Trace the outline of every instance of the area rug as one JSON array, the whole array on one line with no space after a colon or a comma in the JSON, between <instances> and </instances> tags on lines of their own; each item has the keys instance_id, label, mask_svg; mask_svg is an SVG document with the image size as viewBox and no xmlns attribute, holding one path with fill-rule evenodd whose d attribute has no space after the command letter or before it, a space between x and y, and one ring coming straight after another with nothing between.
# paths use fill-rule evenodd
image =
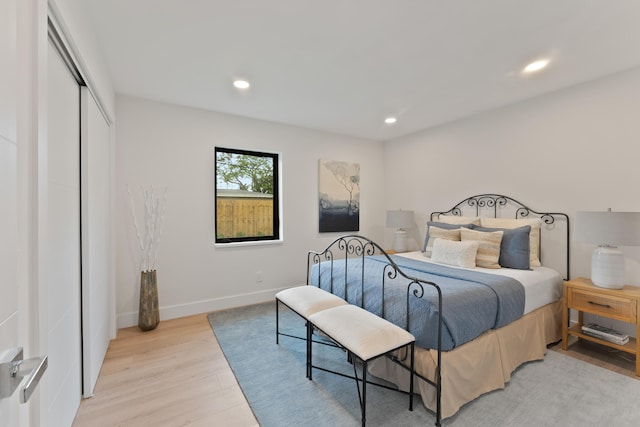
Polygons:
<instances>
[{"instance_id":1,"label":"area rug","mask_svg":"<svg viewBox=\"0 0 640 427\"><path fill-rule=\"evenodd\" d=\"M275 303L271 302L210 313L209 321L227 359L260 425L264 427L279 426L358 426L361 422L358 395L354 380L315 370L313 382L305 378L305 341L282 336L277 346L275 336ZM549 350L544 360L524 364L513 375L505 389L488 393L467 404L454 416L443 420L443 426L460 427L486 427L597 426L636 427L640 425L640 381L595 366ZM408 396L394 391L371 386L367 390L367 424L371 426L423 426L434 425L435 417L422 403L418 395L415 400L413 412L408 410ZM314 364L352 374L352 368L347 362L344 353L333 347L314 345ZM304 321L281 305L281 331L304 336Z\"/></svg>"}]
</instances>

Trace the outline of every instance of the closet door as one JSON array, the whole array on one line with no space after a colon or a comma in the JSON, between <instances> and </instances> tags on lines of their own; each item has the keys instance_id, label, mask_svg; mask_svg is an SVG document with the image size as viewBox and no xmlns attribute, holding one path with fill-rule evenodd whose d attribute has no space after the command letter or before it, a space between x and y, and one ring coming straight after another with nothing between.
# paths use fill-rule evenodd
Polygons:
<instances>
[{"instance_id":1,"label":"closet door","mask_svg":"<svg viewBox=\"0 0 640 427\"><path fill-rule=\"evenodd\" d=\"M113 319L113 309L111 263L111 238L110 234L111 212L110 204L111 184L111 158L110 127L90 92L86 87L81 87L81 167L82 197L81 202L82 216L82 298L83 396L91 397L110 341Z\"/></svg>"},{"instance_id":2,"label":"closet door","mask_svg":"<svg viewBox=\"0 0 640 427\"><path fill-rule=\"evenodd\" d=\"M42 260L45 266L41 279L40 297L41 305L41 342L49 357L49 365L42 393L41 419L44 425L61 426L71 425L80 402L81 394L81 348L80 281L81 269L80 206L80 87L54 47L49 43L48 64L48 92L47 127L45 208L43 214L44 252Z\"/></svg>"}]
</instances>

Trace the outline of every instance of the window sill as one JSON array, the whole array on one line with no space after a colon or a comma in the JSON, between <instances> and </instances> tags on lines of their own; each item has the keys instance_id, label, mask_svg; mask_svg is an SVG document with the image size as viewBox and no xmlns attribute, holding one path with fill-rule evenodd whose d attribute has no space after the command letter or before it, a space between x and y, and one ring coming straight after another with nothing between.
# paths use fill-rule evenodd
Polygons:
<instances>
[{"instance_id":1,"label":"window sill","mask_svg":"<svg viewBox=\"0 0 640 427\"><path fill-rule=\"evenodd\" d=\"M242 247L243 246L255 246L274 245L283 244L283 239L278 239L276 240L272 240L250 241L240 242L218 243L214 243L214 247L217 248Z\"/></svg>"}]
</instances>

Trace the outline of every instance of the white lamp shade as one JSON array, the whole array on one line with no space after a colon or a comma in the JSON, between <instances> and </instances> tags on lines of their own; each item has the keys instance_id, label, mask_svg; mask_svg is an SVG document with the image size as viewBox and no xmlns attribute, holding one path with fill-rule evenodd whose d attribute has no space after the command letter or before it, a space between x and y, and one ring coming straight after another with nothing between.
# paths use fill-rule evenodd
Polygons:
<instances>
[{"instance_id":1,"label":"white lamp shade","mask_svg":"<svg viewBox=\"0 0 640 427\"><path fill-rule=\"evenodd\" d=\"M576 223L574 231L574 239L578 241L593 243L600 245L640 246L640 212L576 212Z\"/></svg>"},{"instance_id":2,"label":"white lamp shade","mask_svg":"<svg viewBox=\"0 0 640 427\"><path fill-rule=\"evenodd\" d=\"M395 210L391 211L387 211L387 215L386 226L392 228L405 229L413 227L414 215L413 211L401 210Z\"/></svg>"}]
</instances>

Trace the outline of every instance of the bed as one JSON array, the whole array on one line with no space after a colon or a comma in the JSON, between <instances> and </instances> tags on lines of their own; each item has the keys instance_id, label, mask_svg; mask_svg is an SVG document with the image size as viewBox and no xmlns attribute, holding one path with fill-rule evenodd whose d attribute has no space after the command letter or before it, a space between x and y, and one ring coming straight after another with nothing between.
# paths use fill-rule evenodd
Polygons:
<instances>
[{"instance_id":1,"label":"bed","mask_svg":"<svg viewBox=\"0 0 640 427\"><path fill-rule=\"evenodd\" d=\"M416 373L418 377L418 390L426 407L436 413L436 426L444 418L451 417L464 405L484 393L504 387L517 367L525 362L544 358L547 345L561 339L561 306L562 284L569 277L569 219L566 214L537 212L507 195L485 194L467 198L445 211L433 212L427 224L424 243L420 251L389 255L376 243L362 236L344 236L337 239L322 252L309 252L307 283L325 289L408 330L416 337ZM381 358L370 364L369 372L406 390L409 383L409 372L399 354L390 358Z\"/></svg>"}]
</instances>

